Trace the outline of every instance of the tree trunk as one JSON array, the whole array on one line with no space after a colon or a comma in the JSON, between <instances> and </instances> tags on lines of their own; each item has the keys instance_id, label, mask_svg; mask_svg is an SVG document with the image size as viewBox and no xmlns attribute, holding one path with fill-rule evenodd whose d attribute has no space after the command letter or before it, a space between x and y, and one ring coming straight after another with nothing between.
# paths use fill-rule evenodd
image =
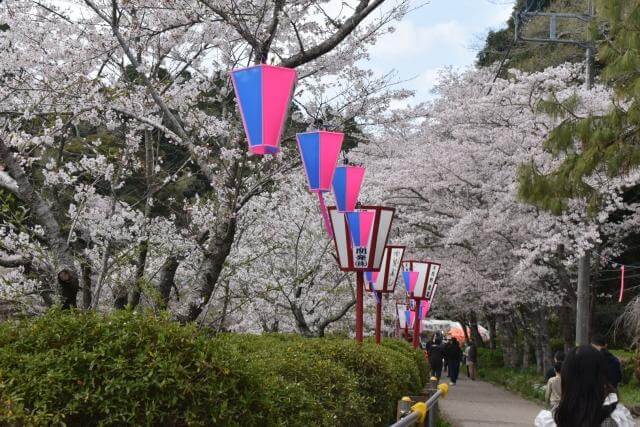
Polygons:
<instances>
[{"instance_id":1,"label":"tree trunk","mask_svg":"<svg viewBox=\"0 0 640 427\"><path fill-rule=\"evenodd\" d=\"M158 292L160 296L160 306L163 310L167 308L170 298L171 290L174 286L175 275L179 264L178 258L172 255L165 260L160 270L160 275L157 287Z\"/></svg>"},{"instance_id":2,"label":"tree trunk","mask_svg":"<svg viewBox=\"0 0 640 427\"><path fill-rule=\"evenodd\" d=\"M218 332L222 332L226 330L226 320L228 309L229 304L231 300L230 295L230 288L228 282L224 284L224 298L221 316L218 328L217 327Z\"/></svg>"},{"instance_id":3,"label":"tree trunk","mask_svg":"<svg viewBox=\"0 0 640 427\"><path fill-rule=\"evenodd\" d=\"M553 356L551 347L550 343L549 322L549 312L547 308L540 310L539 315L539 331L540 343L542 354L543 373L550 369L553 365Z\"/></svg>"},{"instance_id":4,"label":"tree trunk","mask_svg":"<svg viewBox=\"0 0 640 427\"><path fill-rule=\"evenodd\" d=\"M21 165L15 161L14 155L0 138L0 157L8 172L16 182L17 186L16 196L28 206L35 221L42 225L45 231L43 238L47 243L48 249L52 252L57 270L57 292L63 308L77 307L76 299L79 288L79 277L71 250L62 234L59 224L47 203L32 186Z\"/></svg>"},{"instance_id":5,"label":"tree trunk","mask_svg":"<svg viewBox=\"0 0 640 427\"><path fill-rule=\"evenodd\" d=\"M113 291L113 295L114 301L113 300L114 307L118 310L122 310L127 307L128 299L128 294L126 286L120 284L114 287Z\"/></svg>"},{"instance_id":6,"label":"tree trunk","mask_svg":"<svg viewBox=\"0 0 640 427\"><path fill-rule=\"evenodd\" d=\"M323 321L319 322L316 328L316 336L320 337L324 337L326 329L329 325L338 321L343 318L356 303L356 299L354 298L346 303L334 314L324 319Z\"/></svg>"},{"instance_id":7,"label":"tree trunk","mask_svg":"<svg viewBox=\"0 0 640 427\"><path fill-rule=\"evenodd\" d=\"M463 317L459 322L462 328L465 340L465 342L470 342L469 329L468 325L466 321L466 318Z\"/></svg>"},{"instance_id":8,"label":"tree trunk","mask_svg":"<svg viewBox=\"0 0 640 427\"><path fill-rule=\"evenodd\" d=\"M296 327L301 335L308 337L312 337L313 333L309 327L307 323L301 308L294 303L291 303L291 310L294 316L296 323Z\"/></svg>"},{"instance_id":9,"label":"tree trunk","mask_svg":"<svg viewBox=\"0 0 640 427\"><path fill-rule=\"evenodd\" d=\"M598 287L597 287L600 269L600 263L596 260L600 260L600 255L596 254L594 257L596 261L591 272L590 291L589 314L589 325L587 333L590 342L591 337L596 333L596 313L597 297Z\"/></svg>"},{"instance_id":10,"label":"tree trunk","mask_svg":"<svg viewBox=\"0 0 640 427\"><path fill-rule=\"evenodd\" d=\"M492 350L497 348L497 338L496 323L496 319L495 315L487 315L486 317L488 324L489 329L490 341L489 345Z\"/></svg>"},{"instance_id":11,"label":"tree trunk","mask_svg":"<svg viewBox=\"0 0 640 427\"><path fill-rule=\"evenodd\" d=\"M523 341L522 352L522 369L525 370L529 368L530 362L531 343L527 337L524 337L522 341Z\"/></svg>"},{"instance_id":12,"label":"tree trunk","mask_svg":"<svg viewBox=\"0 0 640 427\"><path fill-rule=\"evenodd\" d=\"M501 321L499 322L499 326L502 332L502 342L504 365L510 368L515 368L517 365L517 358L516 337L515 332L512 325L501 316Z\"/></svg>"},{"instance_id":13,"label":"tree trunk","mask_svg":"<svg viewBox=\"0 0 640 427\"><path fill-rule=\"evenodd\" d=\"M535 336L535 348L536 370L537 373L543 375L544 373L544 358L542 346L542 342L541 335L538 330Z\"/></svg>"},{"instance_id":14,"label":"tree trunk","mask_svg":"<svg viewBox=\"0 0 640 427\"><path fill-rule=\"evenodd\" d=\"M148 250L148 241L144 240L140 245L138 259L136 263L136 269L132 284L131 284L128 296L128 304L129 308L134 309L139 305L141 294L141 281L143 280Z\"/></svg>"},{"instance_id":15,"label":"tree trunk","mask_svg":"<svg viewBox=\"0 0 640 427\"><path fill-rule=\"evenodd\" d=\"M92 291L91 286L92 286L91 277L92 271L91 266L87 263L83 263L81 272L82 274L82 293L83 309L87 310L91 308L92 295Z\"/></svg>"},{"instance_id":16,"label":"tree trunk","mask_svg":"<svg viewBox=\"0 0 640 427\"><path fill-rule=\"evenodd\" d=\"M574 333L574 328L573 311L568 301L565 301L563 305L559 307L558 311L560 326L562 333L563 340L564 344L564 352L568 353L572 347L573 348L575 344Z\"/></svg>"},{"instance_id":17,"label":"tree trunk","mask_svg":"<svg viewBox=\"0 0 640 427\"><path fill-rule=\"evenodd\" d=\"M472 339L476 345L476 346L480 347L484 347L484 342L479 331L476 313L475 312L471 312L469 318L470 316L470 321L471 335Z\"/></svg>"},{"instance_id":18,"label":"tree trunk","mask_svg":"<svg viewBox=\"0 0 640 427\"><path fill-rule=\"evenodd\" d=\"M186 322L195 321L207 305L214 290L219 277L223 269L225 261L231 250L235 235L237 223L235 213L228 212L214 227L208 244L203 263L204 265L204 272L199 279L198 288L188 296L186 307L178 316L181 321Z\"/></svg>"}]
</instances>

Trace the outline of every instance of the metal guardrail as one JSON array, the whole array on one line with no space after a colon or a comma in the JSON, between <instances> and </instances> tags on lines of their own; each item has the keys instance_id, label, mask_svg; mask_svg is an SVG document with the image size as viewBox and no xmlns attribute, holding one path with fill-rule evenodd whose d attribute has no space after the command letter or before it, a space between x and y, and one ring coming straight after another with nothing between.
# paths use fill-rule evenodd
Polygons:
<instances>
[{"instance_id":1,"label":"metal guardrail","mask_svg":"<svg viewBox=\"0 0 640 427\"><path fill-rule=\"evenodd\" d=\"M420 426L425 420L429 420L427 426L431 427L435 426L435 417L436 411L432 410L441 397L445 398L448 392L448 385L443 383L437 386L437 391L425 402L419 402L414 404L407 414L389 427L406 427L413 426L418 422Z\"/></svg>"}]
</instances>

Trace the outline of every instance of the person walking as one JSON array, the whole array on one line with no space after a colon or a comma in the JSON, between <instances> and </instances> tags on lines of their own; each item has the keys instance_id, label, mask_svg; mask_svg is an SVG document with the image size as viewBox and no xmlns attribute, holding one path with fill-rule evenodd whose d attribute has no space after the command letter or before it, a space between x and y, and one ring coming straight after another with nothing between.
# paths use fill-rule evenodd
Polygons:
<instances>
[{"instance_id":1,"label":"person walking","mask_svg":"<svg viewBox=\"0 0 640 427\"><path fill-rule=\"evenodd\" d=\"M552 378L556 376L555 367L557 363L563 364L561 363L563 362L565 357L565 353L562 351L556 351L554 354L554 362L552 366L548 369L545 375L545 383L546 383Z\"/></svg>"},{"instance_id":2,"label":"person walking","mask_svg":"<svg viewBox=\"0 0 640 427\"><path fill-rule=\"evenodd\" d=\"M537 416L534 422L535 427L632 427L636 425L628 409L619 402L607 378L607 363L603 354L593 346L584 345L573 349L568 353L561 370L561 397L557 407L551 410L543 410Z\"/></svg>"},{"instance_id":3,"label":"person walking","mask_svg":"<svg viewBox=\"0 0 640 427\"><path fill-rule=\"evenodd\" d=\"M545 400L548 405L553 409L555 409L559 403L561 399L561 376L562 362L556 362L554 366L554 371L555 375L548 380L546 387L545 396Z\"/></svg>"},{"instance_id":4,"label":"person walking","mask_svg":"<svg viewBox=\"0 0 640 427\"><path fill-rule=\"evenodd\" d=\"M455 385L457 381L459 374L459 370L462 357L462 351L456 338L452 337L446 349L445 354L445 358L448 364L448 375L451 381L451 385Z\"/></svg>"},{"instance_id":5,"label":"person walking","mask_svg":"<svg viewBox=\"0 0 640 427\"><path fill-rule=\"evenodd\" d=\"M475 381L477 373L477 348L474 342L471 341L468 348L467 358L466 356L468 372L470 378Z\"/></svg>"},{"instance_id":6,"label":"person walking","mask_svg":"<svg viewBox=\"0 0 640 427\"><path fill-rule=\"evenodd\" d=\"M621 364L618 358L608 351L606 339L603 335L597 334L592 338L591 343L594 348L601 352L605 359L607 370L607 379L612 387L617 391L618 386L622 379L622 373Z\"/></svg>"},{"instance_id":7,"label":"person walking","mask_svg":"<svg viewBox=\"0 0 640 427\"><path fill-rule=\"evenodd\" d=\"M431 347L429 351L429 363L431 367L431 375L439 380L442 373L444 353L444 347L442 343L442 338L436 335L434 343Z\"/></svg>"}]
</instances>

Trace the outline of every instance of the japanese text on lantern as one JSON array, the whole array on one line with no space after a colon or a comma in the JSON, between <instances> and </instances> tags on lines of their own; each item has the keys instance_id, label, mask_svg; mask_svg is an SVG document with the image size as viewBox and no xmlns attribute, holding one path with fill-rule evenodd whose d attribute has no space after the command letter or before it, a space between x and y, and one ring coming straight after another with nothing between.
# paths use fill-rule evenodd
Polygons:
<instances>
[{"instance_id":1,"label":"japanese text on lantern","mask_svg":"<svg viewBox=\"0 0 640 427\"><path fill-rule=\"evenodd\" d=\"M360 268L366 268L368 265L367 247L358 247L356 248L355 249L355 267Z\"/></svg>"}]
</instances>

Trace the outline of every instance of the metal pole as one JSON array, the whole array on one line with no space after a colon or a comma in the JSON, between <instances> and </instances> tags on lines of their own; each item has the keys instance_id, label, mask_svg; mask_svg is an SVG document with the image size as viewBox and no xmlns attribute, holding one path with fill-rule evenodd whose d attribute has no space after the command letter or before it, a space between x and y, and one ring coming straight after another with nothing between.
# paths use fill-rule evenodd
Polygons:
<instances>
[{"instance_id":1,"label":"metal pole","mask_svg":"<svg viewBox=\"0 0 640 427\"><path fill-rule=\"evenodd\" d=\"M589 342L590 301L590 251L587 251L578 259L577 299L576 308L576 345L587 345ZM586 74L585 78L588 91L592 88L593 82L593 62L594 50L591 38L590 36L586 50L586 62L585 66ZM591 17L594 11L592 1L590 0L588 6L588 12Z\"/></svg>"},{"instance_id":2,"label":"metal pole","mask_svg":"<svg viewBox=\"0 0 640 427\"><path fill-rule=\"evenodd\" d=\"M590 277L590 253L588 250L584 255L579 258L578 263L577 303L576 308L576 345L585 345L589 344L589 325L590 315L589 311L590 307L590 286L589 281Z\"/></svg>"},{"instance_id":3,"label":"metal pole","mask_svg":"<svg viewBox=\"0 0 640 427\"><path fill-rule=\"evenodd\" d=\"M363 341L363 315L364 293L364 273L361 271L357 271L356 275L357 277L356 302L356 341L362 343Z\"/></svg>"},{"instance_id":4,"label":"metal pole","mask_svg":"<svg viewBox=\"0 0 640 427\"><path fill-rule=\"evenodd\" d=\"M375 335L375 340L376 344L380 344L381 340L381 334L382 312L382 293L377 291L376 300L376 312Z\"/></svg>"},{"instance_id":5,"label":"metal pole","mask_svg":"<svg viewBox=\"0 0 640 427\"><path fill-rule=\"evenodd\" d=\"M420 307L421 300L416 300L415 309L414 325L413 338L413 347L418 349L420 341L419 337L420 329L420 323L421 321L419 317Z\"/></svg>"}]
</instances>

